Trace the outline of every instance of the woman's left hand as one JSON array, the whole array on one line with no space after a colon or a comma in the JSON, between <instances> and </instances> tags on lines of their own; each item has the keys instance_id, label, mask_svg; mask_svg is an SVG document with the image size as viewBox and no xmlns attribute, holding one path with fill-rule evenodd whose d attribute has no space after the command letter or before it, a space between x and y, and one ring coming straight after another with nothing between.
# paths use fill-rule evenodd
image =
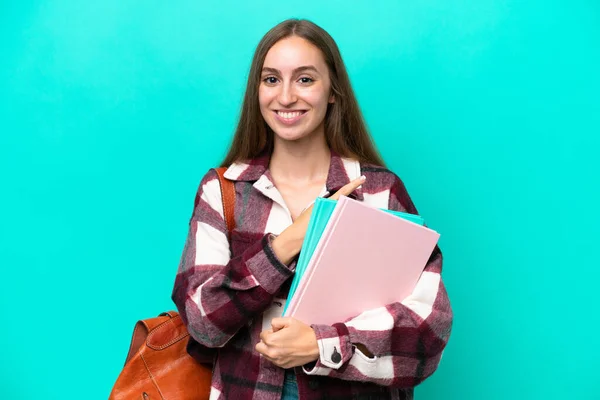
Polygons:
<instances>
[{"instance_id":1,"label":"woman's left hand","mask_svg":"<svg viewBox=\"0 0 600 400\"><path fill-rule=\"evenodd\" d=\"M274 364L282 368L290 368L303 365L318 359L319 355L319 348L314 330L309 326L300 321L293 318L274 318L271 323L272 328L264 331L260 334L261 341L255 347L256 350Z\"/></svg>"}]
</instances>

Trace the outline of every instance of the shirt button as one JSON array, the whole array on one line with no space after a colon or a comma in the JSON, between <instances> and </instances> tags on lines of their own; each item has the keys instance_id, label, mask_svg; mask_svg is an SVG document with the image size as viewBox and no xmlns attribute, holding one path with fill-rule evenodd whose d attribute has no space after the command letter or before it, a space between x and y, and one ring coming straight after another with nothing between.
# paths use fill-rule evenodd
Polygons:
<instances>
[{"instance_id":1,"label":"shirt button","mask_svg":"<svg viewBox=\"0 0 600 400\"><path fill-rule=\"evenodd\" d=\"M336 364L340 362L342 358L340 353L339 353L335 347L334 346L334 350L331 356L331 361Z\"/></svg>"}]
</instances>

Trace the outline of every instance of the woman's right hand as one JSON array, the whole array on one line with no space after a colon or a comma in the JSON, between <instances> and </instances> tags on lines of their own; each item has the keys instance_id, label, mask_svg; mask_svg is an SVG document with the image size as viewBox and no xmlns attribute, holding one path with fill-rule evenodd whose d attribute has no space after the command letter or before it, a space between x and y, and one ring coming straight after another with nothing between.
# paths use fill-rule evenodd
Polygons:
<instances>
[{"instance_id":1,"label":"woman's right hand","mask_svg":"<svg viewBox=\"0 0 600 400\"><path fill-rule=\"evenodd\" d=\"M287 228L270 243L276 256L285 264L289 264L300 251L302 246L314 205L311 205ZM328 199L337 200L342 196L347 196L365 182L365 177L361 176L342 187L333 195Z\"/></svg>"}]
</instances>

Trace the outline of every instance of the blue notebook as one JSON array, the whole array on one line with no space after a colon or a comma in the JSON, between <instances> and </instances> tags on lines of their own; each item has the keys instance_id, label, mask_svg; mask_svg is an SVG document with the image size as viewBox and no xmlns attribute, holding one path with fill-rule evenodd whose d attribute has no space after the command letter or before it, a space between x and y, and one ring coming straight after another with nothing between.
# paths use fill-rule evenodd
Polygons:
<instances>
[{"instance_id":1,"label":"blue notebook","mask_svg":"<svg viewBox=\"0 0 600 400\"><path fill-rule=\"evenodd\" d=\"M297 264L294 277L292 281L287 301L286 302L283 313L286 311L290 300L293 296L304 273L312 255L313 254L329 220L335 208L337 201L320 197L315 200L313 209ZM420 225L424 225L424 220L421 216L403 212L384 209L382 210Z\"/></svg>"}]
</instances>

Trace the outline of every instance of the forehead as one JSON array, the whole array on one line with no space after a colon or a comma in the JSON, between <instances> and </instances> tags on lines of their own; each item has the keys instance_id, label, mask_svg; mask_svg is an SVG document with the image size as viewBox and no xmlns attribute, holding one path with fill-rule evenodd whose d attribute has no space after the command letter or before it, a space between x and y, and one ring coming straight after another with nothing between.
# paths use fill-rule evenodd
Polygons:
<instances>
[{"instance_id":1,"label":"forehead","mask_svg":"<svg viewBox=\"0 0 600 400\"><path fill-rule=\"evenodd\" d=\"M321 52L318 48L308 41L302 38L293 36L288 38L283 39L273 45L269 50L266 56L263 67L276 68L283 72L288 70L290 71L300 66L311 65L315 66L320 72L324 72L326 69L325 61Z\"/></svg>"}]
</instances>

